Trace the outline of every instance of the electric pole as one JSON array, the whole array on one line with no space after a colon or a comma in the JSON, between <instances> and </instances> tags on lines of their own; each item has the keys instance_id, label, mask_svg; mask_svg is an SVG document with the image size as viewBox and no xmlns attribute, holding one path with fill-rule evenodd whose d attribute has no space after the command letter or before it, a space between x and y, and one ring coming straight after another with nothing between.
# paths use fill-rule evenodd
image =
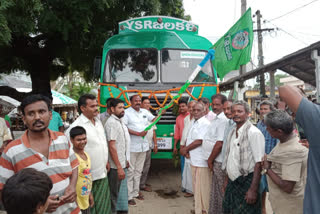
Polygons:
<instances>
[{"instance_id":1,"label":"electric pole","mask_svg":"<svg viewBox=\"0 0 320 214\"><path fill-rule=\"evenodd\" d=\"M241 0L241 16L246 12L247 8L246 0ZM246 71L246 65L240 65L240 67L239 74L241 75L245 73Z\"/></svg>"},{"instance_id":2,"label":"electric pole","mask_svg":"<svg viewBox=\"0 0 320 214\"><path fill-rule=\"evenodd\" d=\"M247 8L246 4L246 0L241 0L241 15L242 15L246 12Z\"/></svg>"},{"instance_id":3,"label":"electric pole","mask_svg":"<svg viewBox=\"0 0 320 214\"><path fill-rule=\"evenodd\" d=\"M258 66L261 67L264 65L263 47L262 46L263 39L262 34L261 23L261 19L262 15L260 14L260 10L257 10L256 13L257 20L257 24L258 42ZM265 82L264 73L260 75L260 93L263 98L266 94L265 89Z\"/></svg>"}]
</instances>

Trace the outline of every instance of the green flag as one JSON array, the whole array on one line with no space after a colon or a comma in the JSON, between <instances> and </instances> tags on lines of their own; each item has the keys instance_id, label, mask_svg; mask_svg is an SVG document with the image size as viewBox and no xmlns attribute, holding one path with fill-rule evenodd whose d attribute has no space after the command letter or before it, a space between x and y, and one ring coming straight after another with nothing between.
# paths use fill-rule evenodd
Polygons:
<instances>
[{"instance_id":1,"label":"green flag","mask_svg":"<svg viewBox=\"0 0 320 214\"><path fill-rule=\"evenodd\" d=\"M251 7L246 12L231 28L227 33L214 44L212 48L216 51L215 55L215 59L213 61L213 65L221 79L229 72L233 70L238 70L240 67L240 65L244 65L250 61L253 39L253 27L251 15Z\"/></svg>"}]
</instances>

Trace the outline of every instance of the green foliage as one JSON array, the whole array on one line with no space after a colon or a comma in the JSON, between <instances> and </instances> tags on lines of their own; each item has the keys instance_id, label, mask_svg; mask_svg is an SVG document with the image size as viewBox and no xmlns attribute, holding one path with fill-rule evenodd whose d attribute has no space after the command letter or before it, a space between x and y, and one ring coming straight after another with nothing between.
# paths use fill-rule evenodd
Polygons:
<instances>
[{"instance_id":1,"label":"green foliage","mask_svg":"<svg viewBox=\"0 0 320 214\"><path fill-rule=\"evenodd\" d=\"M287 74L276 74L274 78L275 78L275 86L278 87L283 85L284 84L280 82L281 77L282 78L289 77L289 75ZM270 86L270 81L267 81L266 85L269 86Z\"/></svg>"},{"instance_id":2,"label":"green foliage","mask_svg":"<svg viewBox=\"0 0 320 214\"><path fill-rule=\"evenodd\" d=\"M8 44L11 39L11 32L8 26L8 23L6 17L4 13L5 10L12 5L12 2L9 0L2 0L0 4L0 30L0 44Z\"/></svg>"},{"instance_id":3,"label":"green foliage","mask_svg":"<svg viewBox=\"0 0 320 214\"><path fill-rule=\"evenodd\" d=\"M174 17L179 17L188 20L192 19L191 18L190 16L185 16L184 12L185 12L183 8L183 1L181 0L175 0L177 1L169 0L160 0L162 6L161 7L159 15L165 15L169 14Z\"/></svg>"},{"instance_id":4,"label":"green foliage","mask_svg":"<svg viewBox=\"0 0 320 214\"><path fill-rule=\"evenodd\" d=\"M177 154L173 154L172 160L173 160L174 167L177 168L180 163L180 154L179 153Z\"/></svg>"},{"instance_id":5,"label":"green foliage","mask_svg":"<svg viewBox=\"0 0 320 214\"><path fill-rule=\"evenodd\" d=\"M95 88L95 84L94 83L80 82L77 83L73 82L71 88L66 88L66 92L63 94L65 94L70 97L74 99L74 100L78 100L79 99L81 95L85 94L90 93L91 90Z\"/></svg>"},{"instance_id":6,"label":"green foliage","mask_svg":"<svg viewBox=\"0 0 320 214\"><path fill-rule=\"evenodd\" d=\"M283 85L283 83L280 83L280 79L285 77L289 77L289 75L287 74L276 74L274 78L275 78L275 87L278 87ZM255 89L259 89L260 87L260 83L258 82L259 78L259 75L257 78L257 82L254 86L253 88ZM266 82L266 86L270 86L270 80Z\"/></svg>"},{"instance_id":7,"label":"green foliage","mask_svg":"<svg viewBox=\"0 0 320 214\"><path fill-rule=\"evenodd\" d=\"M172 109L172 111L173 115L178 116L179 114L179 105L176 103L174 103Z\"/></svg>"},{"instance_id":8,"label":"green foliage","mask_svg":"<svg viewBox=\"0 0 320 214\"><path fill-rule=\"evenodd\" d=\"M76 70L82 72L87 79L91 77L93 60L95 56L100 56L104 42L111 36L117 33L118 27L118 22L131 18L148 15L166 15L180 18L184 18L184 11L181 0L78 0L2 0L0 4L0 73L6 72L7 73L17 70L21 70L29 72L33 83L32 88L36 92L50 91L49 82L50 79L55 79L59 76L67 74L71 70Z\"/></svg>"}]
</instances>

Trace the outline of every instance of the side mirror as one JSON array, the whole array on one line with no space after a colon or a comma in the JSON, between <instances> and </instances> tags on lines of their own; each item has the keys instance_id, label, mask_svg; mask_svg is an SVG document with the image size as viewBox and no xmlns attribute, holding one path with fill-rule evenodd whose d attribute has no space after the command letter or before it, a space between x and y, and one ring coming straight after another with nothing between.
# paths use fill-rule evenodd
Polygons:
<instances>
[{"instance_id":1,"label":"side mirror","mask_svg":"<svg viewBox=\"0 0 320 214\"><path fill-rule=\"evenodd\" d=\"M93 75L94 79L98 79L100 78L101 70L101 57L95 57L94 61L93 70Z\"/></svg>"}]
</instances>

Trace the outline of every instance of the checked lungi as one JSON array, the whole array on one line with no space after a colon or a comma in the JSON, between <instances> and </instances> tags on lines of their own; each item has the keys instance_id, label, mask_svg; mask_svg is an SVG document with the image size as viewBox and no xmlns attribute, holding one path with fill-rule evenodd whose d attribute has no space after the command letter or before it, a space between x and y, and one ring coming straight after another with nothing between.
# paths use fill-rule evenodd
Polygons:
<instances>
[{"instance_id":1,"label":"checked lungi","mask_svg":"<svg viewBox=\"0 0 320 214\"><path fill-rule=\"evenodd\" d=\"M250 187L253 179L253 173L251 173L247 176L242 176L238 177L235 181L231 181L229 178L228 184L226 188L225 194L223 202L223 212L226 214L259 214L262 212L261 207L261 195L258 190L258 193L257 191L258 196L256 202L253 204L247 204L246 200L245 199L246 194Z\"/></svg>"},{"instance_id":2,"label":"checked lungi","mask_svg":"<svg viewBox=\"0 0 320 214\"><path fill-rule=\"evenodd\" d=\"M209 214L223 214L222 204L224 196L223 188L226 175L224 171L222 169L222 163L215 161L213 165L213 169L212 184L210 198L210 203Z\"/></svg>"},{"instance_id":3,"label":"checked lungi","mask_svg":"<svg viewBox=\"0 0 320 214\"><path fill-rule=\"evenodd\" d=\"M128 211L128 196L127 179L127 169L125 169L126 176L124 180L122 180L120 187L120 191L119 191L117 203L117 208L116 206L117 211Z\"/></svg>"},{"instance_id":4,"label":"checked lungi","mask_svg":"<svg viewBox=\"0 0 320 214\"><path fill-rule=\"evenodd\" d=\"M93 181L92 189L92 193L94 198L94 204L93 208L90 209L91 214L111 214L111 202L109 185L107 176L105 178Z\"/></svg>"}]
</instances>

